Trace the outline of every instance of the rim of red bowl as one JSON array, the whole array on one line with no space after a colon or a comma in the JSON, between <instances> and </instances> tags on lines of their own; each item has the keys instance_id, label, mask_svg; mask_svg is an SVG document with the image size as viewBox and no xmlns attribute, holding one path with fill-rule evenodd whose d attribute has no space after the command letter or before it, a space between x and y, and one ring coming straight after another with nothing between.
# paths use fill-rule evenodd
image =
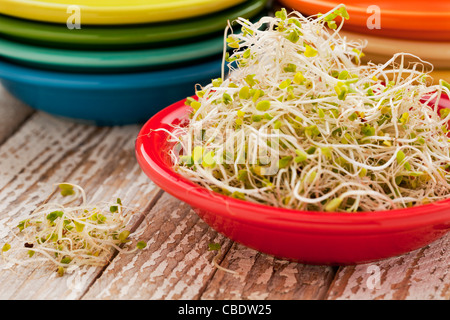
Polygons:
<instances>
[{"instance_id":1,"label":"rim of red bowl","mask_svg":"<svg viewBox=\"0 0 450 320\"><path fill-rule=\"evenodd\" d=\"M147 121L140 131L136 140L135 149L137 160L142 169L153 182L165 191L195 208L212 212L224 218L267 228L271 228L294 232L321 232L325 234L376 234L390 232L402 232L413 229L432 226L438 229L450 229L450 198L409 208L379 211L370 211L354 213L309 211L281 208L260 204L234 198L216 193L194 183L174 171L164 151L168 149L167 134L162 131L152 131L159 128L170 130L175 122L179 123L187 118L191 108L184 104L185 99L173 104L160 111Z\"/></svg>"}]
</instances>

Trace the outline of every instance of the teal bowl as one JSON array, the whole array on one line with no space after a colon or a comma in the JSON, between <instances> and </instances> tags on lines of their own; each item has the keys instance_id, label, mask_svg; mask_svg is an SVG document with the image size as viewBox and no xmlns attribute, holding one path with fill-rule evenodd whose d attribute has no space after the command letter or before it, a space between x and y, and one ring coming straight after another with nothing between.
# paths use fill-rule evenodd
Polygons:
<instances>
[{"instance_id":1,"label":"teal bowl","mask_svg":"<svg viewBox=\"0 0 450 320\"><path fill-rule=\"evenodd\" d=\"M213 79L221 76L222 58L217 56L212 59L188 66L156 71L110 74L82 74L42 70L19 65L0 59L0 82L11 94L32 108L57 116L71 119L78 122L101 126L123 125L143 123L158 111L174 102L194 94L196 84L205 85Z\"/></svg>"},{"instance_id":2,"label":"teal bowl","mask_svg":"<svg viewBox=\"0 0 450 320\"><path fill-rule=\"evenodd\" d=\"M73 50L45 47L32 45L9 40L4 38L0 38L0 56L15 63L37 68L67 72L102 73L132 72L136 71L161 69L176 65L179 66L188 65L209 57L220 54L223 51L224 41L223 35L205 39L201 41L157 48L152 48L132 50L104 51L78 50Z\"/></svg>"}]
</instances>

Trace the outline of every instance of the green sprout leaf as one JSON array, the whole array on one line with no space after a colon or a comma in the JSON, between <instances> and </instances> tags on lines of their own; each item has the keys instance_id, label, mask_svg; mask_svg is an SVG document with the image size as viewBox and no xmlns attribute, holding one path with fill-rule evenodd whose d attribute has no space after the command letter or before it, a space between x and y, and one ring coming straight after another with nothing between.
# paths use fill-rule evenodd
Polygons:
<instances>
[{"instance_id":1,"label":"green sprout leaf","mask_svg":"<svg viewBox=\"0 0 450 320\"><path fill-rule=\"evenodd\" d=\"M80 233L81 232L84 230L85 224L75 221L73 221L74 225L75 225L76 231Z\"/></svg>"},{"instance_id":2,"label":"green sprout leaf","mask_svg":"<svg viewBox=\"0 0 450 320\"><path fill-rule=\"evenodd\" d=\"M6 252L10 250L11 249L11 245L9 243L5 243L2 248L2 252Z\"/></svg>"},{"instance_id":3,"label":"green sprout leaf","mask_svg":"<svg viewBox=\"0 0 450 320\"><path fill-rule=\"evenodd\" d=\"M317 55L318 54L317 50L306 44L305 47L305 51L304 53L305 57L313 57Z\"/></svg>"},{"instance_id":4,"label":"green sprout leaf","mask_svg":"<svg viewBox=\"0 0 450 320\"><path fill-rule=\"evenodd\" d=\"M142 250L147 247L147 243L144 241L139 241L138 243L137 241L136 247L141 250Z\"/></svg>"},{"instance_id":5,"label":"green sprout leaf","mask_svg":"<svg viewBox=\"0 0 450 320\"><path fill-rule=\"evenodd\" d=\"M60 194L65 197L65 196L69 196L75 194L75 192L73 188L73 185L64 183L60 184L59 183Z\"/></svg>"},{"instance_id":6,"label":"green sprout leaf","mask_svg":"<svg viewBox=\"0 0 450 320\"><path fill-rule=\"evenodd\" d=\"M260 111L265 111L269 110L271 105L270 101L266 100L261 100L263 101L259 101L256 106L256 109Z\"/></svg>"},{"instance_id":7,"label":"green sprout leaf","mask_svg":"<svg viewBox=\"0 0 450 320\"><path fill-rule=\"evenodd\" d=\"M336 211L342 203L343 201L343 199L338 197L331 200L325 207L325 211L329 212Z\"/></svg>"},{"instance_id":8,"label":"green sprout leaf","mask_svg":"<svg viewBox=\"0 0 450 320\"><path fill-rule=\"evenodd\" d=\"M296 73L293 80L294 83L300 85L298 84L302 84L305 80L304 75L303 77L302 71L301 73L300 71Z\"/></svg>"},{"instance_id":9,"label":"green sprout leaf","mask_svg":"<svg viewBox=\"0 0 450 320\"><path fill-rule=\"evenodd\" d=\"M403 160L404 162L405 157L405 153L401 150L399 150L396 155L396 159L398 164L402 164Z\"/></svg>"},{"instance_id":10,"label":"green sprout leaf","mask_svg":"<svg viewBox=\"0 0 450 320\"><path fill-rule=\"evenodd\" d=\"M334 88L339 100L345 100L346 97L349 91L349 87L345 84L342 82L340 80Z\"/></svg>"},{"instance_id":11,"label":"green sprout leaf","mask_svg":"<svg viewBox=\"0 0 450 320\"><path fill-rule=\"evenodd\" d=\"M120 233L118 239L119 237L120 242L125 243L131 240L128 239L128 238L130 234L130 231L129 230L125 230Z\"/></svg>"},{"instance_id":12,"label":"green sprout leaf","mask_svg":"<svg viewBox=\"0 0 450 320\"><path fill-rule=\"evenodd\" d=\"M62 217L64 214L64 212L60 211L54 211L50 213L49 213L46 218L50 221L53 222L59 217Z\"/></svg>"},{"instance_id":13,"label":"green sprout leaf","mask_svg":"<svg viewBox=\"0 0 450 320\"><path fill-rule=\"evenodd\" d=\"M245 100L245 99L249 99L250 97L250 88L247 86L245 86L241 88L239 92L239 98Z\"/></svg>"},{"instance_id":14,"label":"green sprout leaf","mask_svg":"<svg viewBox=\"0 0 450 320\"><path fill-rule=\"evenodd\" d=\"M375 134L375 128L369 124L366 124L361 127L361 132L364 136L368 137L370 136L374 136Z\"/></svg>"},{"instance_id":15,"label":"green sprout leaf","mask_svg":"<svg viewBox=\"0 0 450 320\"><path fill-rule=\"evenodd\" d=\"M203 167L214 168L216 164L216 162L214 158L214 152L212 151L205 153L202 159L202 165Z\"/></svg>"},{"instance_id":16,"label":"green sprout leaf","mask_svg":"<svg viewBox=\"0 0 450 320\"><path fill-rule=\"evenodd\" d=\"M286 157L282 157L278 162L278 168L283 169L283 168L287 168L290 164L293 159L293 156L284 156Z\"/></svg>"},{"instance_id":17,"label":"green sprout leaf","mask_svg":"<svg viewBox=\"0 0 450 320\"><path fill-rule=\"evenodd\" d=\"M297 156L294 159L294 160L296 163L300 163L306 161L308 156L306 152L302 151L303 150L296 149L295 152Z\"/></svg>"},{"instance_id":18,"label":"green sprout leaf","mask_svg":"<svg viewBox=\"0 0 450 320\"><path fill-rule=\"evenodd\" d=\"M250 87L252 87L258 83L258 80L257 80L253 78L257 75L255 74L250 74L246 76L244 80L245 80Z\"/></svg>"},{"instance_id":19,"label":"green sprout leaf","mask_svg":"<svg viewBox=\"0 0 450 320\"><path fill-rule=\"evenodd\" d=\"M287 12L285 8L280 8L282 9L276 12L275 13L275 17L276 17L284 21L285 20L287 19Z\"/></svg>"},{"instance_id":20,"label":"green sprout leaf","mask_svg":"<svg viewBox=\"0 0 450 320\"><path fill-rule=\"evenodd\" d=\"M208 246L208 251L219 251L221 249L221 245L218 243L209 243Z\"/></svg>"}]
</instances>

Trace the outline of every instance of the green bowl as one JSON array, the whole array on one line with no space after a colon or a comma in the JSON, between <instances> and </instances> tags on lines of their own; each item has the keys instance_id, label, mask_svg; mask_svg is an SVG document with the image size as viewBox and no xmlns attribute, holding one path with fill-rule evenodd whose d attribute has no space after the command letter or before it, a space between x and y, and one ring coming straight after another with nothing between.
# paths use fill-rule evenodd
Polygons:
<instances>
[{"instance_id":1,"label":"green bowl","mask_svg":"<svg viewBox=\"0 0 450 320\"><path fill-rule=\"evenodd\" d=\"M248 0L241 4L213 14L178 21L148 24L104 26L81 26L81 29L68 29L66 25L31 21L14 18L0 14L0 34L4 37L25 42L53 47L77 49L118 49L166 45L171 42L184 42L210 34L223 31L228 20L232 21L239 17L251 19L265 9L267 0Z\"/></svg>"},{"instance_id":2,"label":"green bowl","mask_svg":"<svg viewBox=\"0 0 450 320\"><path fill-rule=\"evenodd\" d=\"M20 43L0 38L0 56L10 61L20 64L43 69L60 71L97 73L124 72L154 70L170 67L188 65L212 56L216 56L223 52L224 44L224 37L220 36L192 43L166 47L134 50L110 51L72 50L43 47Z\"/></svg>"}]
</instances>

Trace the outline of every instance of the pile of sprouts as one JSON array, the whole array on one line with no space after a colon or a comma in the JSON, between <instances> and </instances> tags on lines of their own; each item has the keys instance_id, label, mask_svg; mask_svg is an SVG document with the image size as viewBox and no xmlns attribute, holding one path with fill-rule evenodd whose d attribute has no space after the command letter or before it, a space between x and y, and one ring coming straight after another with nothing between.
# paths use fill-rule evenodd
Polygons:
<instances>
[{"instance_id":1,"label":"pile of sprouts","mask_svg":"<svg viewBox=\"0 0 450 320\"><path fill-rule=\"evenodd\" d=\"M385 210L408 207L440 200L450 196L450 146L448 134L449 111L438 107L441 95L450 95L450 85L441 79L436 85L429 74L433 66L410 54L400 52L383 64L361 63L365 43L349 41L338 32L349 17L345 7L341 5L324 14L306 17L295 11L288 13L283 9L277 12L274 17L263 17L255 24L239 17L236 21L241 29L234 33L229 26L225 32L226 46L232 49L224 50L224 61L231 72L202 87L196 86L196 97L185 100L192 110L188 122L173 128L169 139L175 143L171 155L176 171L196 183L216 192L240 199L278 207L315 211L352 212ZM416 63L405 63L406 58L417 59Z\"/></svg>"},{"instance_id":2,"label":"pile of sprouts","mask_svg":"<svg viewBox=\"0 0 450 320\"><path fill-rule=\"evenodd\" d=\"M38 262L49 263L54 265L59 276L83 266L104 266L109 260L115 250L126 253L130 253L146 247L146 242L142 241L137 242L134 246L129 246L132 241L130 231L126 228L132 216L130 209L125 211L119 197L114 203L106 203L101 206L87 203L85 192L80 186L63 182L59 187L60 193L68 200L64 204L58 203L46 203L38 207L29 217L18 224L15 237L20 245L13 246L9 243L4 244L1 251L2 257L12 265L21 265ZM82 203L76 206L72 203L81 197Z\"/></svg>"}]
</instances>

